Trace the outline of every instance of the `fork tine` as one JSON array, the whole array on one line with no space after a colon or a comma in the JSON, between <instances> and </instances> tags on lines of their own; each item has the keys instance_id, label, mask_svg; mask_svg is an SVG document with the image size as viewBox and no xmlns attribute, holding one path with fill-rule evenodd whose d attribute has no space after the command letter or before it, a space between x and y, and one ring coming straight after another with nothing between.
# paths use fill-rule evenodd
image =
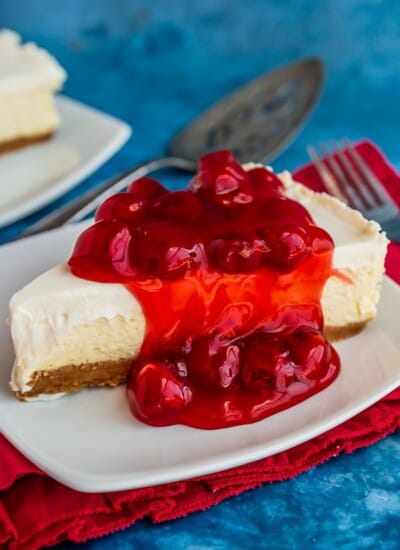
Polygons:
<instances>
[{"instance_id":1,"label":"fork tine","mask_svg":"<svg viewBox=\"0 0 400 550\"><path fill-rule=\"evenodd\" d=\"M319 174L328 192L334 196L339 198L345 202L348 202L346 198L338 186L334 178L326 167L323 163L316 150L313 146L309 145L307 147L307 151Z\"/></svg>"},{"instance_id":2,"label":"fork tine","mask_svg":"<svg viewBox=\"0 0 400 550\"><path fill-rule=\"evenodd\" d=\"M349 182L345 172L342 167L333 155L335 153L325 144L321 142L320 147L324 154L325 162L326 164L334 174L336 178L339 182L342 189L347 198L346 202L352 207L360 210L365 206L356 192L353 186Z\"/></svg>"},{"instance_id":3,"label":"fork tine","mask_svg":"<svg viewBox=\"0 0 400 550\"><path fill-rule=\"evenodd\" d=\"M336 140L331 140L330 144L320 143L317 148L308 144L307 151L327 190L333 195L343 199L352 207L362 212L365 217L376 221L381 224L384 229L393 233L393 225L387 225L400 218L400 209L387 193L382 184L363 160L347 138L343 138L341 144ZM371 183L371 179L376 180Z\"/></svg>"},{"instance_id":4,"label":"fork tine","mask_svg":"<svg viewBox=\"0 0 400 550\"><path fill-rule=\"evenodd\" d=\"M348 152L356 166L358 167L373 192L380 203L382 205L389 203L394 205L397 211L397 206L393 200L376 177L357 151L352 145L346 136L343 140L346 146Z\"/></svg>"},{"instance_id":5,"label":"fork tine","mask_svg":"<svg viewBox=\"0 0 400 550\"><path fill-rule=\"evenodd\" d=\"M346 146L333 139L332 138L331 142L334 149L336 149L336 153L340 161L344 167L349 177L349 183L351 183L356 192L359 196L361 200L367 208L371 208L375 205L376 201L369 188L362 179L349 160L346 154Z\"/></svg>"}]
</instances>

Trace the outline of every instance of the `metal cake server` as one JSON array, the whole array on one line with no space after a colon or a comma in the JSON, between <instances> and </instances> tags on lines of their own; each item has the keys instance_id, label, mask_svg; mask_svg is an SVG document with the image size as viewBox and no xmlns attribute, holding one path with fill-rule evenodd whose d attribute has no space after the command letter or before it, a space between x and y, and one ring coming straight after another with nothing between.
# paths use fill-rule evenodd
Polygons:
<instances>
[{"instance_id":1,"label":"metal cake server","mask_svg":"<svg viewBox=\"0 0 400 550\"><path fill-rule=\"evenodd\" d=\"M168 147L167 156L140 163L83 194L75 200L44 217L14 239L22 238L69 223L79 221L94 210L101 202L111 194L121 191L133 180L163 168L173 168L190 172L195 172L198 158L204 153L220 149L229 149L241 163L250 161L259 162L267 162L276 157L281 150L291 141L307 118L319 97L324 77L323 62L317 58L307 58L267 73L240 88L208 109L188 125L172 139Z\"/></svg>"}]
</instances>

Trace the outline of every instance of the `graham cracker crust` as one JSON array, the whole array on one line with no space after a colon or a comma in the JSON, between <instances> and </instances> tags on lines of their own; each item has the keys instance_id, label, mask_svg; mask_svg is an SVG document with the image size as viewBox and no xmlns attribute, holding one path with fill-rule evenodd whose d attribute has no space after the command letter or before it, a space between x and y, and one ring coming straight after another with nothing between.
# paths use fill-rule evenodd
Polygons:
<instances>
[{"instance_id":1,"label":"graham cracker crust","mask_svg":"<svg viewBox=\"0 0 400 550\"><path fill-rule=\"evenodd\" d=\"M127 382L128 377L132 363L132 359L128 358L114 361L107 361L81 365L67 365L53 370L34 372L32 379L32 388L27 392L17 392L17 397L21 400L36 397L42 394L53 394L63 392L74 392L86 387L90 387L109 386L113 387Z\"/></svg>"},{"instance_id":2,"label":"graham cracker crust","mask_svg":"<svg viewBox=\"0 0 400 550\"><path fill-rule=\"evenodd\" d=\"M333 342L348 338L348 337L353 336L361 332L369 321L370 320L365 320L365 321L353 323L350 323L344 326L336 327L330 327L328 326L324 327L324 335L328 341Z\"/></svg>"},{"instance_id":3,"label":"graham cracker crust","mask_svg":"<svg viewBox=\"0 0 400 550\"><path fill-rule=\"evenodd\" d=\"M1 143L0 144L0 154L12 151L18 149L40 142L45 141L49 139L54 135L55 131L46 132L46 133L28 137L22 137L14 139Z\"/></svg>"},{"instance_id":4,"label":"graham cracker crust","mask_svg":"<svg viewBox=\"0 0 400 550\"><path fill-rule=\"evenodd\" d=\"M32 379L32 387L27 393L17 392L17 397L23 401L29 398L33 398L43 394L53 394L65 392L74 392L86 387L91 387L108 386L113 387L127 382L132 363L132 358L128 358L114 361L108 361L77 365L67 365L53 370L34 372ZM369 320L361 322L353 323L340 327L330 327L328 326L324 328L324 335L331 343L357 334L362 331Z\"/></svg>"}]
</instances>

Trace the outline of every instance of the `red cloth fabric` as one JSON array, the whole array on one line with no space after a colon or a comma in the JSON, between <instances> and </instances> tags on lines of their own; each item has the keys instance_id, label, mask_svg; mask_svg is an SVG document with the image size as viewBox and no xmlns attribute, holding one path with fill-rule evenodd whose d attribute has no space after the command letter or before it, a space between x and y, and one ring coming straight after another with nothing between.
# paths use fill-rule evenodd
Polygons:
<instances>
[{"instance_id":1,"label":"red cloth fabric","mask_svg":"<svg viewBox=\"0 0 400 550\"><path fill-rule=\"evenodd\" d=\"M101 536L129 526L139 519L149 517L156 523L180 517L198 510L203 510L231 496L266 483L290 478L343 452L350 453L361 447L369 445L391 433L400 426L400 387L389 395L365 411L332 430L310 441L289 450L259 461L226 471L195 479L137 490L100 494L84 494L65 487L42 472L25 458L0 435L0 547L30 550L53 545L67 539L77 542ZM370 142L364 141L358 145L358 149L400 205L400 177L378 149ZM387 271L395 280L400 281L400 245L391 245L387 263ZM314 168L306 166L295 173L295 178L317 189L322 185Z\"/></svg>"}]
</instances>

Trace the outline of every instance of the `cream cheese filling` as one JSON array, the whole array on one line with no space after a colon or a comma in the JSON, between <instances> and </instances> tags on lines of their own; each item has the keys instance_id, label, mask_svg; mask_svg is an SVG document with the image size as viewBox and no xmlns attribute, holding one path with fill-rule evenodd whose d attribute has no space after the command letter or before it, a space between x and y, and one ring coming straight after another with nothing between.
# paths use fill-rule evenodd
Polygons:
<instances>
[{"instance_id":1,"label":"cream cheese filling","mask_svg":"<svg viewBox=\"0 0 400 550\"><path fill-rule=\"evenodd\" d=\"M135 356L140 350L144 337L145 321L140 304L123 285L91 282L72 275L67 265L63 264L55 267L39 276L12 297L10 304L10 324L16 359L11 384L12 390L24 392L30 390L29 383L35 371L43 369L47 370L70 364L80 364L83 356L87 357L86 361L98 361L104 358L105 350L109 359L118 359Z\"/></svg>"},{"instance_id":2,"label":"cream cheese filling","mask_svg":"<svg viewBox=\"0 0 400 550\"><path fill-rule=\"evenodd\" d=\"M51 134L59 126L59 117L54 105L54 98L52 93L45 91L35 91L30 93L19 93L12 96L0 97L0 142L9 142L22 138L28 139Z\"/></svg>"}]
</instances>

